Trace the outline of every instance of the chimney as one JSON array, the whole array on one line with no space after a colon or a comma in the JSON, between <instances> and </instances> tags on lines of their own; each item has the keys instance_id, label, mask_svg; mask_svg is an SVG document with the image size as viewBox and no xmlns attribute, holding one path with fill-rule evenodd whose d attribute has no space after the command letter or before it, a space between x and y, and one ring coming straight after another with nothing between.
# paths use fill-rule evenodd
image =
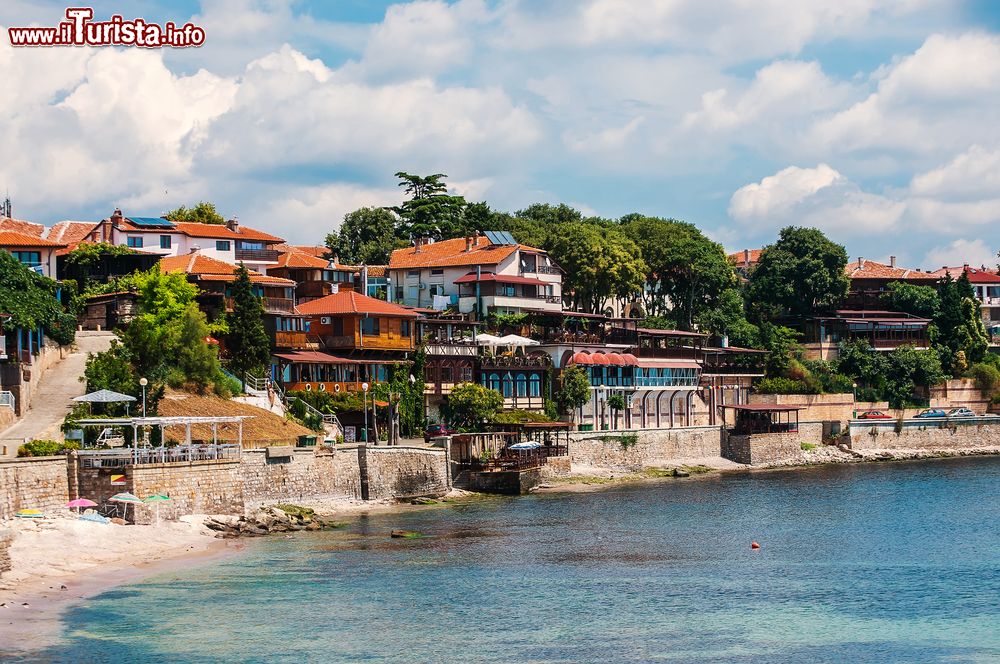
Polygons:
<instances>
[{"instance_id":1,"label":"chimney","mask_svg":"<svg viewBox=\"0 0 1000 664\"><path fill-rule=\"evenodd\" d=\"M190 254L196 254L200 252L201 248L199 245L196 244L191 246L189 250Z\"/></svg>"},{"instance_id":2,"label":"chimney","mask_svg":"<svg viewBox=\"0 0 1000 664\"><path fill-rule=\"evenodd\" d=\"M896 255L895 257L894 255L889 257L890 259L890 267L895 268L896 266Z\"/></svg>"},{"instance_id":3,"label":"chimney","mask_svg":"<svg viewBox=\"0 0 1000 664\"><path fill-rule=\"evenodd\" d=\"M468 236L465 238L466 242L465 252L470 253L473 249L475 245L476 240L475 236Z\"/></svg>"},{"instance_id":4,"label":"chimney","mask_svg":"<svg viewBox=\"0 0 1000 664\"><path fill-rule=\"evenodd\" d=\"M744 265L745 267L749 267L751 260L751 251L748 249L744 249Z\"/></svg>"},{"instance_id":5,"label":"chimney","mask_svg":"<svg viewBox=\"0 0 1000 664\"><path fill-rule=\"evenodd\" d=\"M237 216L234 216L226 222L226 227L231 231L235 233L239 233L239 222Z\"/></svg>"},{"instance_id":6,"label":"chimney","mask_svg":"<svg viewBox=\"0 0 1000 664\"><path fill-rule=\"evenodd\" d=\"M332 257L332 263L334 267L338 266L339 264L339 253L334 253Z\"/></svg>"},{"instance_id":7,"label":"chimney","mask_svg":"<svg viewBox=\"0 0 1000 664\"><path fill-rule=\"evenodd\" d=\"M860 269L864 267L864 259L863 257L859 257L858 260L858 269Z\"/></svg>"}]
</instances>

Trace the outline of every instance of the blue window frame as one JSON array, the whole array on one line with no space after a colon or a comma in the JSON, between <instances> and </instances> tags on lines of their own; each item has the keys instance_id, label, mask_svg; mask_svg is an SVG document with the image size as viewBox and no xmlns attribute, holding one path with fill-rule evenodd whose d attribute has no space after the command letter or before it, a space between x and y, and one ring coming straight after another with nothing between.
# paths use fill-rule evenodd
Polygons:
<instances>
[{"instance_id":1,"label":"blue window frame","mask_svg":"<svg viewBox=\"0 0 1000 664\"><path fill-rule=\"evenodd\" d=\"M137 237L127 237L127 246L131 248L143 248L143 237L139 236Z\"/></svg>"},{"instance_id":2,"label":"blue window frame","mask_svg":"<svg viewBox=\"0 0 1000 664\"><path fill-rule=\"evenodd\" d=\"M159 244L161 249L171 249L172 239L170 235L159 235Z\"/></svg>"},{"instance_id":3,"label":"blue window frame","mask_svg":"<svg viewBox=\"0 0 1000 664\"><path fill-rule=\"evenodd\" d=\"M539 397L541 394L541 379L540 375L536 373L531 373L529 380L529 396L534 397Z\"/></svg>"},{"instance_id":4,"label":"blue window frame","mask_svg":"<svg viewBox=\"0 0 1000 664\"><path fill-rule=\"evenodd\" d=\"M376 318L363 318L361 321L361 332L366 335L376 336L380 334L380 319Z\"/></svg>"},{"instance_id":5,"label":"blue window frame","mask_svg":"<svg viewBox=\"0 0 1000 664\"><path fill-rule=\"evenodd\" d=\"M252 241L239 240L237 243L237 249L254 250L261 250L265 248L263 242L257 241Z\"/></svg>"},{"instance_id":6,"label":"blue window frame","mask_svg":"<svg viewBox=\"0 0 1000 664\"><path fill-rule=\"evenodd\" d=\"M528 392L527 377L523 374L518 374L515 380L515 393L517 397L528 397Z\"/></svg>"},{"instance_id":7,"label":"blue window frame","mask_svg":"<svg viewBox=\"0 0 1000 664\"><path fill-rule=\"evenodd\" d=\"M40 252L34 251L12 251L11 253L15 259L16 259L21 263L28 266L36 266L41 264Z\"/></svg>"},{"instance_id":8,"label":"blue window frame","mask_svg":"<svg viewBox=\"0 0 1000 664\"><path fill-rule=\"evenodd\" d=\"M231 244L229 240L216 240L216 250L222 252L227 252L231 250Z\"/></svg>"}]
</instances>

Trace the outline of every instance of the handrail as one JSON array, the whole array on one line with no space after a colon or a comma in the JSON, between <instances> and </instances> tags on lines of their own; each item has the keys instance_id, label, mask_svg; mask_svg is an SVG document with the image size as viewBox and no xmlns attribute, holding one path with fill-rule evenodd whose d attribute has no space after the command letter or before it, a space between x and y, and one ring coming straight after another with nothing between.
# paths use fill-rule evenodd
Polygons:
<instances>
[{"instance_id":1,"label":"handrail","mask_svg":"<svg viewBox=\"0 0 1000 664\"><path fill-rule=\"evenodd\" d=\"M323 413L304 400L298 397L291 397L291 399L295 399L302 403L306 411L311 414L318 417L326 424L334 424L343 431L343 426L336 415L331 413Z\"/></svg>"}]
</instances>

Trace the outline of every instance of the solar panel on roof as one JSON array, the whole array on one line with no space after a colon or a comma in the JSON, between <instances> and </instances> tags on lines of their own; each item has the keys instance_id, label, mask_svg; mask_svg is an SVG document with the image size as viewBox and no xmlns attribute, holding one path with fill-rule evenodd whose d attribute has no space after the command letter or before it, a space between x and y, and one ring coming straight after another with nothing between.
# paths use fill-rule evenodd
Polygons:
<instances>
[{"instance_id":1,"label":"solar panel on roof","mask_svg":"<svg viewBox=\"0 0 1000 664\"><path fill-rule=\"evenodd\" d=\"M174 227L174 223L166 219L157 217L127 217L128 221L138 226L149 227Z\"/></svg>"},{"instance_id":2,"label":"solar panel on roof","mask_svg":"<svg viewBox=\"0 0 1000 664\"><path fill-rule=\"evenodd\" d=\"M517 243L508 231L484 231L485 235L491 244L499 246L510 245L515 245Z\"/></svg>"}]
</instances>

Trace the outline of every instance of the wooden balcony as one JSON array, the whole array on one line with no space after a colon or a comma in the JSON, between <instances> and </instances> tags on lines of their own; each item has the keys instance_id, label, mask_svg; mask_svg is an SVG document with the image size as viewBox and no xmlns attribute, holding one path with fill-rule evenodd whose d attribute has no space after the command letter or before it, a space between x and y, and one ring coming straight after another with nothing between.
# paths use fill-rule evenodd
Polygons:
<instances>
[{"instance_id":1,"label":"wooden balcony","mask_svg":"<svg viewBox=\"0 0 1000 664\"><path fill-rule=\"evenodd\" d=\"M277 314L288 313L294 313L295 309L294 299L288 298L262 297L262 303L265 313ZM225 297L225 307L227 312L233 311L233 298Z\"/></svg>"},{"instance_id":2,"label":"wooden balcony","mask_svg":"<svg viewBox=\"0 0 1000 664\"><path fill-rule=\"evenodd\" d=\"M319 348L319 342L315 338L310 339L306 332L302 331L278 331L274 333L274 343L275 347L281 349L304 350L315 350Z\"/></svg>"},{"instance_id":3,"label":"wooden balcony","mask_svg":"<svg viewBox=\"0 0 1000 664\"><path fill-rule=\"evenodd\" d=\"M249 262L277 262L280 252L273 249L247 249L235 248L235 260Z\"/></svg>"}]
</instances>

